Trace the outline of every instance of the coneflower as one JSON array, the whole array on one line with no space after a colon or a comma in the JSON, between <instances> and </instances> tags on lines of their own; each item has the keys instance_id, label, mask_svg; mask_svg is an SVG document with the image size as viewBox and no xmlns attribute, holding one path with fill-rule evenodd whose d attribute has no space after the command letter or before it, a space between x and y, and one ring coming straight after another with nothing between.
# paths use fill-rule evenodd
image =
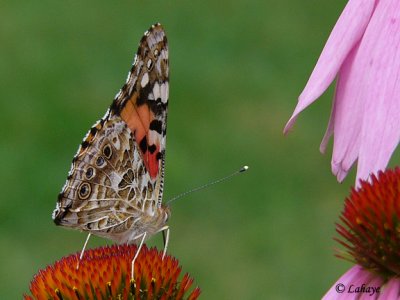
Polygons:
<instances>
[{"instance_id":1,"label":"coneflower","mask_svg":"<svg viewBox=\"0 0 400 300\"><path fill-rule=\"evenodd\" d=\"M77 270L79 253L65 257L37 273L32 280L30 287L31 295L24 295L26 300L36 299L41 300L55 299L59 300L64 299L156 299L188 299L193 300L199 298L200 290L197 286L189 293L193 281L187 273L180 279L181 268L177 260L167 255L162 260L162 252L143 246L135 263L135 279L130 278L131 263L137 249L136 245L115 245L86 250Z\"/></svg>"},{"instance_id":2,"label":"coneflower","mask_svg":"<svg viewBox=\"0 0 400 300\"><path fill-rule=\"evenodd\" d=\"M349 299L357 299L367 296L373 296L373 299L400 299L400 177L400 167L396 169L378 173L378 176L372 175L369 182L361 181L358 189L353 189L350 195L345 201L345 207L340 218L341 223L336 225L336 229L341 237L336 240L345 247L345 251L338 251L337 256L353 262L357 264L343 275L327 293L323 299L338 299L345 296Z\"/></svg>"}]
</instances>

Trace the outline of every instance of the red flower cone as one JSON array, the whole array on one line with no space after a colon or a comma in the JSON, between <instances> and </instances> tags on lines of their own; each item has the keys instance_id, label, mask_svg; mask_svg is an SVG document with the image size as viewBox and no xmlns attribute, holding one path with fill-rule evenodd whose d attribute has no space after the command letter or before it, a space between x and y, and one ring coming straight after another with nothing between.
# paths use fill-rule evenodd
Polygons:
<instances>
[{"instance_id":1,"label":"red flower cone","mask_svg":"<svg viewBox=\"0 0 400 300\"><path fill-rule=\"evenodd\" d=\"M135 277L132 281L130 277L131 263L137 249L136 245L115 245L108 247L102 247L86 251L77 269L79 253L65 257L53 264L38 272L34 277L30 286L31 295L25 295L24 300L30 300L35 299L39 300L50 299L64 300L69 299L155 299L186 299L195 300L200 296L200 290L197 286L189 293L193 280L186 274L178 281L181 269L177 260L167 255L162 260L162 253L154 249L149 249L144 245L140 251L138 258L135 263Z\"/></svg>"},{"instance_id":2,"label":"red flower cone","mask_svg":"<svg viewBox=\"0 0 400 300\"><path fill-rule=\"evenodd\" d=\"M337 256L356 263L353 267L340 278L324 297L324 299L365 299L362 297L373 297L370 299L400 299L400 176L400 168L379 172L377 176L371 174L370 181L360 181L359 189L353 189L350 195L345 201L345 206L341 218L341 223L336 224L336 229L340 236L337 240L346 250L337 251Z\"/></svg>"}]
</instances>

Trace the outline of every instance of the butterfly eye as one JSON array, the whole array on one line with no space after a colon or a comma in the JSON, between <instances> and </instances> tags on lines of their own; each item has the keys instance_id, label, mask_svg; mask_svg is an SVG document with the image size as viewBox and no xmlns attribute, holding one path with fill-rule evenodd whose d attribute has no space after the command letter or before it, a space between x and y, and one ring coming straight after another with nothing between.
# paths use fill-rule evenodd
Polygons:
<instances>
[{"instance_id":1,"label":"butterfly eye","mask_svg":"<svg viewBox=\"0 0 400 300\"><path fill-rule=\"evenodd\" d=\"M105 161L103 157L101 156L99 156L96 161L96 165L99 167L102 167L105 163Z\"/></svg>"},{"instance_id":2,"label":"butterfly eye","mask_svg":"<svg viewBox=\"0 0 400 300\"><path fill-rule=\"evenodd\" d=\"M93 177L94 173L94 169L91 167L89 167L86 171L86 172L85 174L87 179L91 179Z\"/></svg>"},{"instance_id":3,"label":"butterfly eye","mask_svg":"<svg viewBox=\"0 0 400 300\"><path fill-rule=\"evenodd\" d=\"M150 72L153 66L153 61L150 59L148 59L147 64L147 68Z\"/></svg>"},{"instance_id":4,"label":"butterfly eye","mask_svg":"<svg viewBox=\"0 0 400 300\"><path fill-rule=\"evenodd\" d=\"M112 150L110 146L111 145L106 145L103 149L103 153L106 158L109 159L111 158L112 154Z\"/></svg>"},{"instance_id":5,"label":"butterfly eye","mask_svg":"<svg viewBox=\"0 0 400 300\"><path fill-rule=\"evenodd\" d=\"M78 189L79 197L81 200L85 200L86 199L90 196L91 192L91 188L89 184L85 182L81 184Z\"/></svg>"}]
</instances>

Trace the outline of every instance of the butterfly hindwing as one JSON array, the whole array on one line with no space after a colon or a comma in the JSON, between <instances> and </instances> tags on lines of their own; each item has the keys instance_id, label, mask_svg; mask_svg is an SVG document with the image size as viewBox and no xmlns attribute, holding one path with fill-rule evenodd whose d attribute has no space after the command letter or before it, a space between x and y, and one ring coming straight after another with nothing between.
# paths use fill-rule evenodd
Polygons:
<instances>
[{"instance_id":1,"label":"butterfly hindwing","mask_svg":"<svg viewBox=\"0 0 400 300\"><path fill-rule=\"evenodd\" d=\"M168 218L160 214L163 182L166 138L166 125L168 98L168 47L164 30L161 25L155 24L147 31L141 41L126 83L117 95L106 115L91 128L74 157L67 181L59 197L53 217L56 224L80 229L121 242L128 242L143 232L152 233L157 231Z\"/></svg>"}]
</instances>

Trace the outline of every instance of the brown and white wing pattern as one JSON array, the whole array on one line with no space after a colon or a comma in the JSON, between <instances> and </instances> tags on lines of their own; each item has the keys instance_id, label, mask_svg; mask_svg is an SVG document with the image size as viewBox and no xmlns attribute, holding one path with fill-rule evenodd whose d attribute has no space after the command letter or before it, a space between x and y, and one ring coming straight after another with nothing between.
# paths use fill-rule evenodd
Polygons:
<instances>
[{"instance_id":1,"label":"brown and white wing pattern","mask_svg":"<svg viewBox=\"0 0 400 300\"><path fill-rule=\"evenodd\" d=\"M138 51L126 82L118 94L104 117L90 129L73 160L67 180L58 198L57 205L53 213L55 224L82 230L120 242L131 242L145 232L149 236L159 231L165 224L169 215L169 210L161 204L163 187L166 138L166 126L169 86L168 46L165 32L160 24L154 24L144 35L140 42Z\"/></svg>"}]
</instances>

